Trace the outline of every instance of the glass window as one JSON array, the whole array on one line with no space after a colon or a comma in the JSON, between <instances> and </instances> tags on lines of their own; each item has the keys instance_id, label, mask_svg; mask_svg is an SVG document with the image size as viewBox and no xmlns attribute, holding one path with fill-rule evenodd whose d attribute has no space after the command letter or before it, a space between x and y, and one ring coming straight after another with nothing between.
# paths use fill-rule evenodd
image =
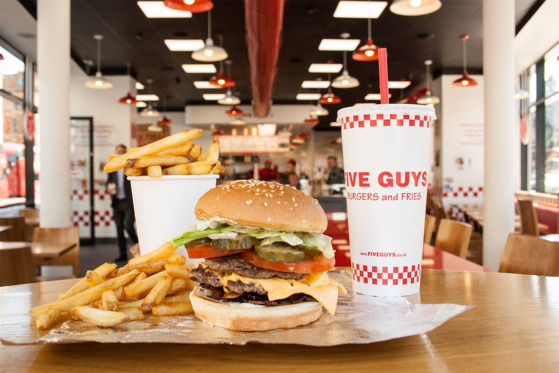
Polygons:
<instances>
[{"instance_id":1,"label":"glass window","mask_svg":"<svg viewBox=\"0 0 559 373\"><path fill-rule=\"evenodd\" d=\"M552 97L545 100L545 113L546 135L546 162L545 191L548 193L559 193L559 95L555 95Z\"/></svg>"},{"instance_id":2,"label":"glass window","mask_svg":"<svg viewBox=\"0 0 559 373\"><path fill-rule=\"evenodd\" d=\"M13 202L20 203L25 201L25 169L23 123L24 110L22 104L2 97L0 101L0 112L2 112L2 120L0 120L1 135L0 144L0 206L13 203Z\"/></svg>"},{"instance_id":3,"label":"glass window","mask_svg":"<svg viewBox=\"0 0 559 373\"><path fill-rule=\"evenodd\" d=\"M545 55L544 67L545 92L546 98L553 94L559 92L559 43L551 50Z\"/></svg>"},{"instance_id":4,"label":"glass window","mask_svg":"<svg viewBox=\"0 0 559 373\"><path fill-rule=\"evenodd\" d=\"M0 52L4 58L0 64L0 89L1 89L9 93L13 96L20 99L24 99L24 78L25 66L24 61L8 51L0 45Z\"/></svg>"}]
</instances>

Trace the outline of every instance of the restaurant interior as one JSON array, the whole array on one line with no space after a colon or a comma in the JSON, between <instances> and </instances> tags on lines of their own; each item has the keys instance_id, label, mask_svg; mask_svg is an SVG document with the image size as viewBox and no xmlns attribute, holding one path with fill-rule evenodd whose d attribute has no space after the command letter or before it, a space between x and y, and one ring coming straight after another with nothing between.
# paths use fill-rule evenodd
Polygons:
<instances>
[{"instance_id":1,"label":"restaurant interior","mask_svg":"<svg viewBox=\"0 0 559 373\"><path fill-rule=\"evenodd\" d=\"M89 370L91 365L107 364L106 355L127 363L118 369L176 369L171 356L203 370L237 370L247 366L243 356L266 346L251 369L286 370L363 369L372 367L403 372L413 363L419 371L469 371L476 368L516 371L538 368L546 372L559 362L556 334L559 330L559 182L559 112L559 0L142 0L0 0L0 257L0 326L7 328L19 311L27 316L0 334L2 343L45 343L27 312L30 307L56 300L56 296L108 261L121 265L145 252L139 217L135 218L140 244L127 234L127 252L122 260L106 168L120 143L132 151L195 128L203 132L194 142L202 151L193 158L210 157L213 143L219 144L219 162L217 185L236 180L253 179L290 184L316 199L327 215L325 235L332 237L337 271L354 271L347 181L330 178L333 166L349 169L344 160L343 126L337 112L344 108L391 103L432 106L437 118L431 122L427 184L420 201L426 205L422 233L421 290L412 304L461 304L471 308L432 331L374 343L314 344L295 341L261 346L249 338L240 343L232 336L196 345L189 353L180 344L136 343L136 353L120 344L79 344L10 346L0 343L0 371L53 371L63 364L73 371ZM207 359L214 347L231 366ZM336 346L328 356L308 346ZM386 48L386 77L382 69L382 48ZM526 358L530 352L545 359ZM160 366L146 362L161 358ZM68 356L58 356L64 347Z\"/></svg>"}]
</instances>

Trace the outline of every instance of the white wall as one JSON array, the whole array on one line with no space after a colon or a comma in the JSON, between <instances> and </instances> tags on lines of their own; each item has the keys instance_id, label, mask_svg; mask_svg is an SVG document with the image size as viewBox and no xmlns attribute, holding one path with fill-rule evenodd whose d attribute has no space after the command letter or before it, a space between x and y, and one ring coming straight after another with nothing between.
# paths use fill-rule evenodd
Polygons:
<instances>
[{"instance_id":1,"label":"white wall","mask_svg":"<svg viewBox=\"0 0 559 373\"><path fill-rule=\"evenodd\" d=\"M443 190L443 201L446 207L450 204L483 204L484 166L484 140L483 136L484 126L484 97L483 76L477 75L472 76L479 85L471 87L455 87L451 83L460 77L459 75L443 75L440 80L441 97L440 112L438 110L441 141L442 146L440 154ZM460 159L463 163L459 165Z\"/></svg>"}]
</instances>

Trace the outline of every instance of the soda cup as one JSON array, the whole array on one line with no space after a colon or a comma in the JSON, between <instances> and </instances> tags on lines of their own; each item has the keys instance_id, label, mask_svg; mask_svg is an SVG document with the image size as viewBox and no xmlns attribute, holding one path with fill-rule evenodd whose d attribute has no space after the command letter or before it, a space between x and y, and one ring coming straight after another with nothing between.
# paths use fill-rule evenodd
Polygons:
<instances>
[{"instance_id":1,"label":"soda cup","mask_svg":"<svg viewBox=\"0 0 559 373\"><path fill-rule=\"evenodd\" d=\"M429 177L429 156L431 145L431 128L436 116L433 108L421 105L405 105L395 104L375 105L371 104L348 107L338 111L338 121L341 125L347 203L353 290L361 294L377 296L404 296L419 293L423 242L423 234L426 206L427 185Z\"/></svg>"}]
</instances>

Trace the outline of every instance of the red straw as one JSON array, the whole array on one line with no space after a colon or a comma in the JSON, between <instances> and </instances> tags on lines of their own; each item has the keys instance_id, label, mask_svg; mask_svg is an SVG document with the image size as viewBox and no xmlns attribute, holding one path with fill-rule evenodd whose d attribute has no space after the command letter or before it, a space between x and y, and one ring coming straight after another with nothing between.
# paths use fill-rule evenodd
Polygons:
<instances>
[{"instance_id":1,"label":"red straw","mask_svg":"<svg viewBox=\"0 0 559 373\"><path fill-rule=\"evenodd\" d=\"M387 58L386 48L379 48L378 51L379 57L378 62L379 60L379 74L380 84L381 104L388 104L389 102L388 87Z\"/></svg>"}]
</instances>

